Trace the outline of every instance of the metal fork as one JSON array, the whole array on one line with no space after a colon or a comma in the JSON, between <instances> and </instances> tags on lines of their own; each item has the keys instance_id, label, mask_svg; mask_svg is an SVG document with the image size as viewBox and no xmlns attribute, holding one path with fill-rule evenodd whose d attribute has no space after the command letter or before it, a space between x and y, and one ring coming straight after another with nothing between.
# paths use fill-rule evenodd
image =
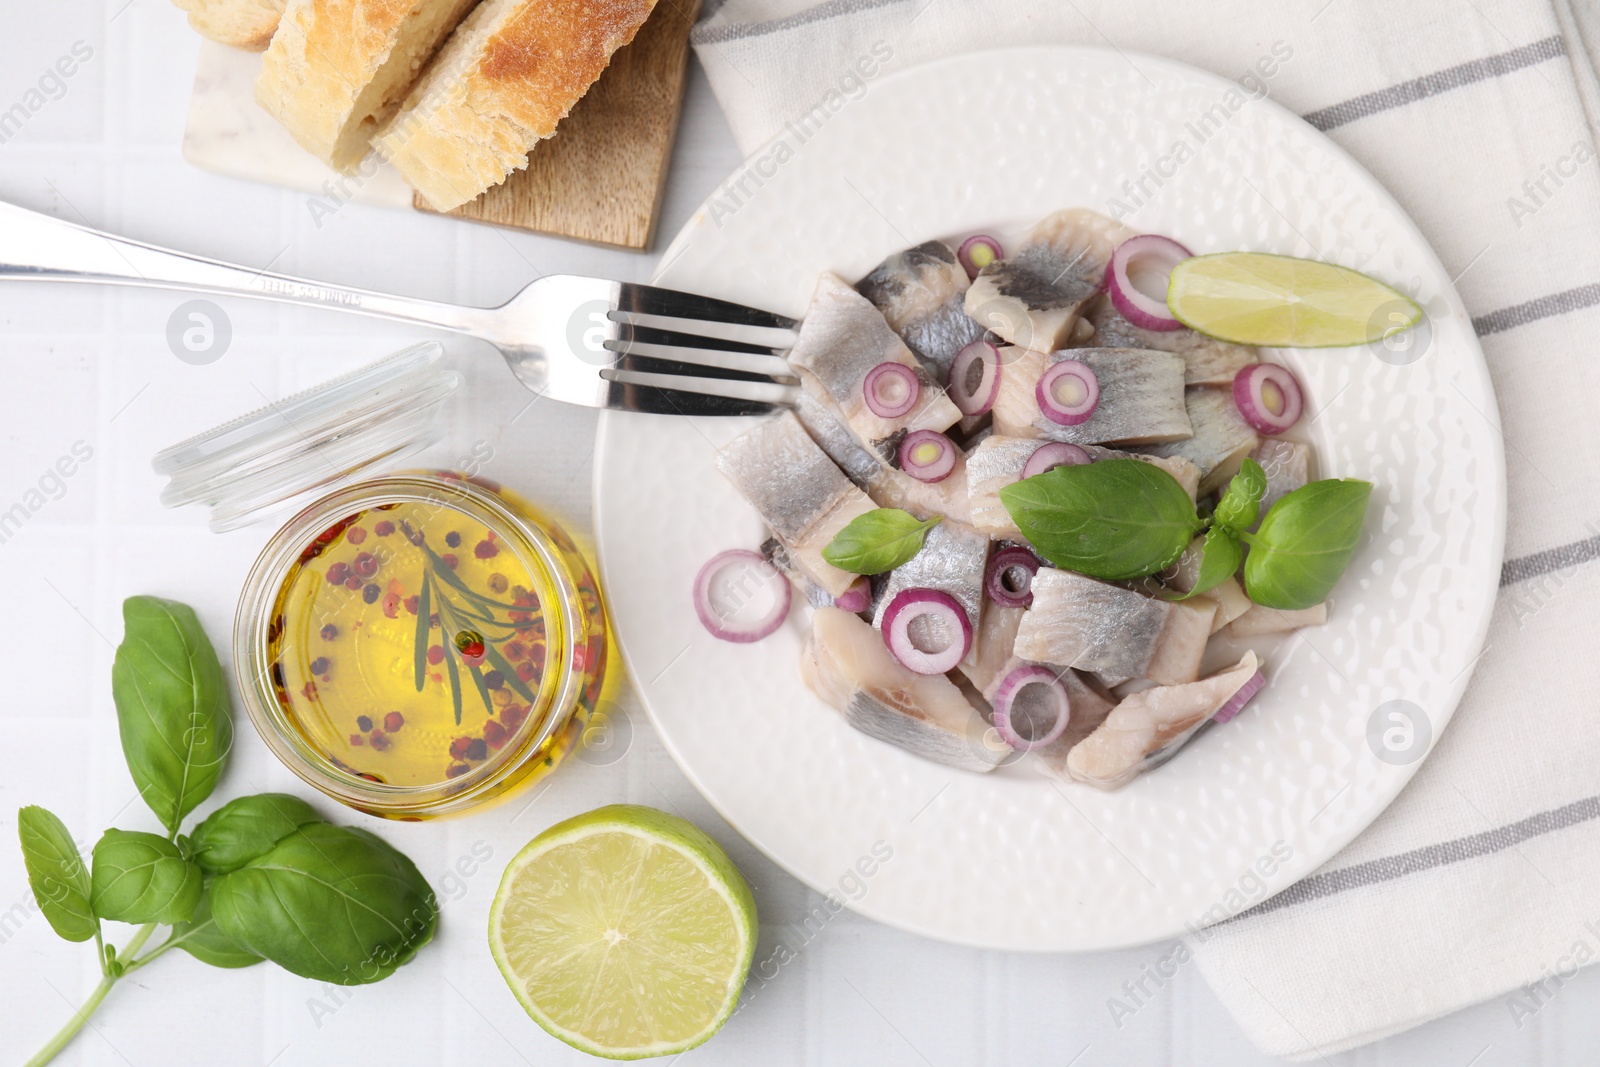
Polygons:
<instances>
[{"instance_id":1,"label":"metal fork","mask_svg":"<svg viewBox=\"0 0 1600 1067\"><path fill-rule=\"evenodd\" d=\"M0 278L120 284L249 297L335 309L430 326L479 338L497 346L519 380L534 393L581 406L667 414L704 415L758 414L795 403L799 388L784 354L794 341L795 320L735 303L657 287L573 276L547 276L534 281L498 308L470 307L384 294L254 270L126 239L0 202Z\"/></svg>"}]
</instances>

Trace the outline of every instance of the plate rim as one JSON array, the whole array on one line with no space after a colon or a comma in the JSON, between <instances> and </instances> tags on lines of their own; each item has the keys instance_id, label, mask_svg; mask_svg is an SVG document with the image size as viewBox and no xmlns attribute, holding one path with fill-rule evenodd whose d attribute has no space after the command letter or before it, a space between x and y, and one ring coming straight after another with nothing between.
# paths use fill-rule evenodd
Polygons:
<instances>
[{"instance_id":1,"label":"plate rim","mask_svg":"<svg viewBox=\"0 0 1600 1067\"><path fill-rule=\"evenodd\" d=\"M1297 126L1369 183L1369 189L1414 241L1429 266L1445 281L1440 294L1468 324L1462 335L1467 347L1462 369L1470 371L1491 403L1480 414L1494 433L1491 550L1481 580L1488 588L1468 646L1468 666L1444 687L1448 698L1441 710L1430 714L1434 735L1424 756L1394 770L1369 795L1380 797L1344 832L1330 836L1326 855L1250 904L1252 908L1287 890L1332 861L1389 809L1438 747L1463 698L1481 660L1496 605L1499 573L1503 565L1508 509L1507 471L1498 399L1483 350L1455 284L1433 246L1388 188L1346 149L1269 95L1253 99L1254 106L1268 108ZM935 58L886 76L875 84L884 85L925 77L946 68L986 62L991 70L1007 69L999 58L1092 56L1161 68L1221 91L1240 89L1232 79L1181 61L1136 51L1085 45L1024 45L971 51ZM827 894L831 887L814 883L763 842L750 835L710 791L662 724L643 688L636 688L639 703L675 764L709 805L749 844L812 891ZM710 192L661 253L650 275L653 285L697 235L710 206L725 194L754 164L786 136L782 130L752 151ZM607 512L600 483L617 418L629 416L605 409L598 419L591 486L594 541L604 589L610 587L611 575L601 533ZM997 950L993 943L943 932L845 900L845 906L866 918L904 932L963 947ZM1094 952L1136 947L1187 934L1182 927L1167 934L1100 941L1079 946L1005 946L999 950L1033 954ZM632 679L639 676L630 650L613 618L616 643Z\"/></svg>"}]
</instances>

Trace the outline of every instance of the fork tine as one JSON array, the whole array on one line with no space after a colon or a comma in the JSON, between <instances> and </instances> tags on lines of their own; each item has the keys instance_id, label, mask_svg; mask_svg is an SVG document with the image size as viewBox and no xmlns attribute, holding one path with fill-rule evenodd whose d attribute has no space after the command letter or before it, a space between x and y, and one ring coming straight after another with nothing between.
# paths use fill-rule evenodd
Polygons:
<instances>
[{"instance_id":1,"label":"fork tine","mask_svg":"<svg viewBox=\"0 0 1600 1067\"><path fill-rule=\"evenodd\" d=\"M627 369L602 369L601 378L616 384L643 386L738 400L752 401L766 405L791 406L798 400L799 387L767 381L751 381L745 379L695 376Z\"/></svg>"},{"instance_id":2,"label":"fork tine","mask_svg":"<svg viewBox=\"0 0 1600 1067\"><path fill-rule=\"evenodd\" d=\"M793 319L737 303L669 289L631 283L620 283L617 306L618 310L683 319L712 321L743 325L784 329L792 329L797 323Z\"/></svg>"},{"instance_id":3,"label":"fork tine","mask_svg":"<svg viewBox=\"0 0 1600 1067\"><path fill-rule=\"evenodd\" d=\"M703 394L613 382L605 406L614 409L644 413L679 416L701 416L714 417L764 415L776 410L774 405L756 401L710 396Z\"/></svg>"},{"instance_id":4,"label":"fork tine","mask_svg":"<svg viewBox=\"0 0 1600 1067\"><path fill-rule=\"evenodd\" d=\"M628 357L646 357L705 367L790 379L794 377L794 370L783 357L769 348L757 348L726 341L691 336L683 334L619 324L617 338L603 342L605 349L618 354L617 366L629 366L633 361Z\"/></svg>"},{"instance_id":5,"label":"fork tine","mask_svg":"<svg viewBox=\"0 0 1600 1067\"><path fill-rule=\"evenodd\" d=\"M619 309L609 313L608 318L619 324L694 337L719 340L754 346L774 351L783 351L793 346L797 336L792 328L785 327L730 323L690 317L674 317Z\"/></svg>"}]
</instances>

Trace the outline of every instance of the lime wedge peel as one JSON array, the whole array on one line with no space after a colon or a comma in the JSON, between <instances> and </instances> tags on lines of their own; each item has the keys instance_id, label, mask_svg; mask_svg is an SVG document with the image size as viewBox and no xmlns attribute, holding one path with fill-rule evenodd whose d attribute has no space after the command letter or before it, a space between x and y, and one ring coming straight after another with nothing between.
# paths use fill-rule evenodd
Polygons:
<instances>
[{"instance_id":1,"label":"lime wedge peel","mask_svg":"<svg viewBox=\"0 0 1600 1067\"><path fill-rule=\"evenodd\" d=\"M1264 253L1228 252L1193 257L1176 264L1170 275L1167 298L1169 311L1188 328L1223 341L1267 347L1343 347L1375 343L1417 324L1424 312L1415 302L1394 289L1358 271L1323 262Z\"/></svg>"},{"instance_id":2,"label":"lime wedge peel","mask_svg":"<svg viewBox=\"0 0 1600 1067\"><path fill-rule=\"evenodd\" d=\"M556 824L535 837L507 866L489 912L489 944L502 975L533 1020L554 1037L591 1055L614 1059L634 1059L674 1054L696 1047L716 1033L734 1011L752 959L757 935L756 908L748 886L730 859L712 839L687 821L650 808L615 804Z\"/></svg>"}]
</instances>

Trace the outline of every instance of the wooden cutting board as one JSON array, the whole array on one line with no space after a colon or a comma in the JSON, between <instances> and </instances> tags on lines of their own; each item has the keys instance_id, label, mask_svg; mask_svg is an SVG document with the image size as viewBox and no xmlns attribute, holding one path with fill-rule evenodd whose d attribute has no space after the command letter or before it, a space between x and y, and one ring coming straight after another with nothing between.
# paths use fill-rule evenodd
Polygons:
<instances>
[{"instance_id":1,"label":"wooden cutting board","mask_svg":"<svg viewBox=\"0 0 1600 1067\"><path fill-rule=\"evenodd\" d=\"M689 48L688 37L701 0L660 0L632 42L617 51L602 76L559 125L554 136L540 143L530 154L527 167L448 215L641 251L651 244L682 103ZM419 196L413 196L416 209L432 211Z\"/></svg>"},{"instance_id":2,"label":"wooden cutting board","mask_svg":"<svg viewBox=\"0 0 1600 1067\"><path fill-rule=\"evenodd\" d=\"M660 0L631 43L616 52L607 70L550 137L530 152L529 166L450 215L467 219L634 250L650 247L681 108L689 51L688 37L701 0ZM320 230L348 201L429 211L390 165L372 159L357 177L336 174L297 145L287 131L254 102L254 85L262 57L206 41L202 46L184 139L184 156L195 166L241 180L264 182L304 192L311 223Z\"/></svg>"}]
</instances>

